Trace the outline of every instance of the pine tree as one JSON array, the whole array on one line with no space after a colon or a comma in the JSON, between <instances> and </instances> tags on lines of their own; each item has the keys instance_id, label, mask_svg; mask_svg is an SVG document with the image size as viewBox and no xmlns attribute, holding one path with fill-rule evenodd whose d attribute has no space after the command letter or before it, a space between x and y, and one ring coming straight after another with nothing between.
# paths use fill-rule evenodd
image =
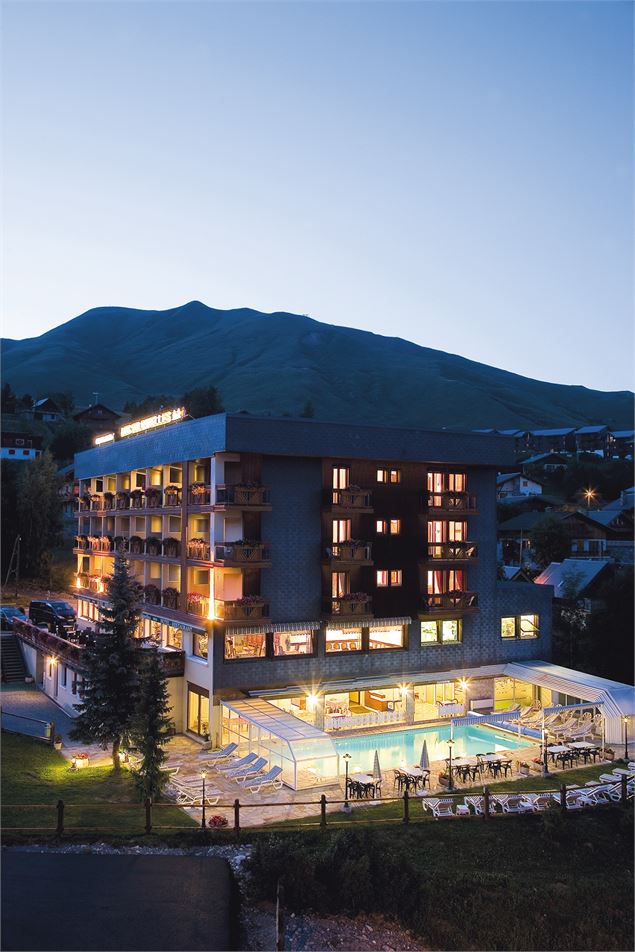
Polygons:
<instances>
[{"instance_id":1,"label":"pine tree","mask_svg":"<svg viewBox=\"0 0 635 952\"><path fill-rule=\"evenodd\" d=\"M128 740L139 697L139 679L137 669L138 652L133 638L140 616L137 606L138 586L130 577L127 560L117 552L112 579L107 584L109 607L101 609L102 617L96 632L89 635L85 653L87 673L80 691L81 703L75 706L80 713L70 736L85 742L99 742L105 748L111 744L114 771L120 770L120 747Z\"/></svg>"},{"instance_id":2,"label":"pine tree","mask_svg":"<svg viewBox=\"0 0 635 952\"><path fill-rule=\"evenodd\" d=\"M159 655L156 645L143 652L146 656L141 671L141 679L138 705L133 723L131 735L135 745L141 752L141 763L136 775L136 781L144 798L156 799L168 779L166 772L160 769L167 757L164 747L171 733L170 704L169 700L167 678L161 667Z\"/></svg>"}]
</instances>

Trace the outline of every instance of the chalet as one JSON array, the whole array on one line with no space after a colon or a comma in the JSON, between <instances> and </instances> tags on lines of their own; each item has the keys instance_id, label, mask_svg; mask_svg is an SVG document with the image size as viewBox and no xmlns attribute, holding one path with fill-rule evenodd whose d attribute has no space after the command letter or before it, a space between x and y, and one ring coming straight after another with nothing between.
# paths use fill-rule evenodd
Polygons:
<instances>
[{"instance_id":1,"label":"chalet","mask_svg":"<svg viewBox=\"0 0 635 952\"><path fill-rule=\"evenodd\" d=\"M528 496L541 495L543 491L543 487L542 483L535 479L529 477L520 472L501 474L497 476L496 486L497 488L497 497L499 500L511 497L524 497Z\"/></svg>"},{"instance_id":2,"label":"chalet","mask_svg":"<svg viewBox=\"0 0 635 952\"><path fill-rule=\"evenodd\" d=\"M574 453L576 449L575 428L571 427L567 428L554 428L533 430L529 435L529 449L536 453L547 453L551 452L560 453Z\"/></svg>"},{"instance_id":3,"label":"chalet","mask_svg":"<svg viewBox=\"0 0 635 952\"><path fill-rule=\"evenodd\" d=\"M122 414L113 410L101 403L96 403L79 410L73 414L73 420L95 431L105 431L109 429L115 429L119 424L122 418Z\"/></svg>"},{"instance_id":4,"label":"chalet","mask_svg":"<svg viewBox=\"0 0 635 952\"><path fill-rule=\"evenodd\" d=\"M556 510L548 512L529 511L501 523L498 529L501 555L505 563L515 563L519 561L519 554L522 549L522 562L532 562L533 558L531 536L537 525L547 519L551 519L561 522L570 540L570 554L580 558L596 558L605 554L608 541L621 541L625 539L625 529L603 524L601 520L591 518L598 512L586 513L578 511L567 511Z\"/></svg>"},{"instance_id":5,"label":"chalet","mask_svg":"<svg viewBox=\"0 0 635 952\"><path fill-rule=\"evenodd\" d=\"M26 461L35 459L42 453L42 441L41 437L31 434L14 432L2 432L1 437L0 458L3 459L17 461Z\"/></svg>"},{"instance_id":6,"label":"chalet","mask_svg":"<svg viewBox=\"0 0 635 952\"><path fill-rule=\"evenodd\" d=\"M603 607L603 603L597 598L598 592L602 584L613 570L613 562L609 559L581 559L569 558L560 563L552 563L539 575L534 579L534 584L554 586L554 601L573 600L588 612Z\"/></svg>"},{"instance_id":7,"label":"chalet","mask_svg":"<svg viewBox=\"0 0 635 952\"><path fill-rule=\"evenodd\" d=\"M619 430L610 431L608 435L608 455L612 458L629 459L633 459L634 429Z\"/></svg>"},{"instance_id":8,"label":"chalet","mask_svg":"<svg viewBox=\"0 0 635 952\"><path fill-rule=\"evenodd\" d=\"M562 454L551 452L533 455L522 461L521 466L524 473L531 471L541 471L545 473L551 473L567 469L568 457Z\"/></svg>"},{"instance_id":9,"label":"chalet","mask_svg":"<svg viewBox=\"0 0 635 952\"><path fill-rule=\"evenodd\" d=\"M591 453L603 457L607 455L609 440L609 428L605 425L591 425L578 428L575 432L576 454Z\"/></svg>"},{"instance_id":10,"label":"chalet","mask_svg":"<svg viewBox=\"0 0 635 952\"><path fill-rule=\"evenodd\" d=\"M34 404L29 412L28 410L28 415L31 419L46 422L53 423L61 421L66 417L55 401L48 397L37 400Z\"/></svg>"}]
</instances>

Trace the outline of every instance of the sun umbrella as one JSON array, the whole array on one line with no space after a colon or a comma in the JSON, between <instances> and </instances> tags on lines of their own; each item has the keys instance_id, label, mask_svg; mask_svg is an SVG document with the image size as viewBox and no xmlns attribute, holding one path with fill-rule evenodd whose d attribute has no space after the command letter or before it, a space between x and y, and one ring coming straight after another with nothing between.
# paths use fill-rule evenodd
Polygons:
<instances>
[{"instance_id":1,"label":"sun umbrella","mask_svg":"<svg viewBox=\"0 0 635 952\"><path fill-rule=\"evenodd\" d=\"M429 758L427 746L427 742L424 738L421 754L420 761L420 768L423 770L429 770Z\"/></svg>"},{"instance_id":2,"label":"sun umbrella","mask_svg":"<svg viewBox=\"0 0 635 952\"><path fill-rule=\"evenodd\" d=\"M379 759L378 750L375 750L374 758L373 771L373 779L376 781L381 781L382 777Z\"/></svg>"}]
</instances>

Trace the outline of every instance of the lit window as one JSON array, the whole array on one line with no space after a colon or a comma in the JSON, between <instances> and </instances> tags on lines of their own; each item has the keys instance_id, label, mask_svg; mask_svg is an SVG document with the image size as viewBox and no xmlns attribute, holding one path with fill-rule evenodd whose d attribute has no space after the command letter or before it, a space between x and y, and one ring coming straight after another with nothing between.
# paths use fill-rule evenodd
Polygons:
<instances>
[{"instance_id":1,"label":"lit window","mask_svg":"<svg viewBox=\"0 0 635 952\"><path fill-rule=\"evenodd\" d=\"M462 640L462 622L458 619L449 619L447 620L429 621L421 622L421 645L440 643L445 644L457 643Z\"/></svg>"},{"instance_id":2,"label":"lit window","mask_svg":"<svg viewBox=\"0 0 635 952\"><path fill-rule=\"evenodd\" d=\"M389 480L391 484L396 484L401 482L401 471L397 469L391 469L389 472Z\"/></svg>"},{"instance_id":3,"label":"lit window","mask_svg":"<svg viewBox=\"0 0 635 952\"><path fill-rule=\"evenodd\" d=\"M378 483L386 483L388 480L388 470L384 469L378 469L376 474Z\"/></svg>"},{"instance_id":4,"label":"lit window","mask_svg":"<svg viewBox=\"0 0 635 952\"><path fill-rule=\"evenodd\" d=\"M332 543L340 543L349 540L351 537L351 519L335 519L332 524Z\"/></svg>"},{"instance_id":5,"label":"lit window","mask_svg":"<svg viewBox=\"0 0 635 952\"><path fill-rule=\"evenodd\" d=\"M193 654L198 657L207 658L208 654L208 635L203 633L193 632Z\"/></svg>"},{"instance_id":6,"label":"lit window","mask_svg":"<svg viewBox=\"0 0 635 952\"><path fill-rule=\"evenodd\" d=\"M332 478L333 484L333 489L346 489L349 485L349 467L333 467L333 474Z\"/></svg>"},{"instance_id":7,"label":"lit window","mask_svg":"<svg viewBox=\"0 0 635 952\"><path fill-rule=\"evenodd\" d=\"M397 469L377 469L377 483L386 483L397 484L401 482L401 471Z\"/></svg>"},{"instance_id":8,"label":"lit window","mask_svg":"<svg viewBox=\"0 0 635 952\"><path fill-rule=\"evenodd\" d=\"M455 619L453 620L445 620L441 622L441 640L443 643L458 642L461 640L461 624L459 620Z\"/></svg>"},{"instance_id":9,"label":"lit window","mask_svg":"<svg viewBox=\"0 0 635 952\"><path fill-rule=\"evenodd\" d=\"M403 648L404 644L404 626L396 626L387 628L371 628L369 632L369 646L370 650L377 649Z\"/></svg>"},{"instance_id":10,"label":"lit window","mask_svg":"<svg viewBox=\"0 0 635 952\"><path fill-rule=\"evenodd\" d=\"M386 570L377 570L376 575L376 583L377 587L387 587L389 584L389 572Z\"/></svg>"},{"instance_id":11,"label":"lit window","mask_svg":"<svg viewBox=\"0 0 635 952\"><path fill-rule=\"evenodd\" d=\"M388 531L388 522L385 520L376 520L376 532L379 534L386 534Z\"/></svg>"},{"instance_id":12,"label":"lit window","mask_svg":"<svg viewBox=\"0 0 635 952\"><path fill-rule=\"evenodd\" d=\"M390 586L402 586L402 570L390 570Z\"/></svg>"},{"instance_id":13,"label":"lit window","mask_svg":"<svg viewBox=\"0 0 635 952\"><path fill-rule=\"evenodd\" d=\"M516 621L514 617L503 617L501 620L501 637L505 639L516 638Z\"/></svg>"},{"instance_id":14,"label":"lit window","mask_svg":"<svg viewBox=\"0 0 635 952\"><path fill-rule=\"evenodd\" d=\"M401 519L390 519L390 534L399 534L401 530Z\"/></svg>"},{"instance_id":15,"label":"lit window","mask_svg":"<svg viewBox=\"0 0 635 952\"><path fill-rule=\"evenodd\" d=\"M438 629L436 621L427 621L425 622L421 622L421 644L436 643L438 640Z\"/></svg>"},{"instance_id":16,"label":"lit window","mask_svg":"<svg viewBox=\"0 0 635 952\"><path fill-rule=\"evenodd\" d=\"M308 655L313 654L313 633L310 631L290 631L286 632L273 632L273 652L274 656L285 656Z\"/></svg>"},{"instance_id":17,"label":"lit window","mask_svg":"<svg viewBox=\"0 0 635 952\"><path fill-rule=\"evenodd\" d=\"M266 654L266 637L265 633L256 633L247 635L225 635L225 658L230 659L253 658L263 658Z\"/></svg>"},{"instance_id":18,"label":"lit window","mask_svg":"<svg viewBox=\"0 0 635 952\"><path fill-rule=\"evenodd\" d=\"M539 631L539 617L536 615L521 615L519 619L520 638L534 638L538 637Z\"/></svg>"},{"instance_id":19,"label":"lit window","mask_svg":"<svg viewBox=\"0 0 635 952\"><path fill-rule=\"evenodd\" d=\"M326 631L326 653L336 653L350 651L361 650L362 644L361 640L362 634L361 628L342 629L328 628Z\"/></svg>"}]
</instances>

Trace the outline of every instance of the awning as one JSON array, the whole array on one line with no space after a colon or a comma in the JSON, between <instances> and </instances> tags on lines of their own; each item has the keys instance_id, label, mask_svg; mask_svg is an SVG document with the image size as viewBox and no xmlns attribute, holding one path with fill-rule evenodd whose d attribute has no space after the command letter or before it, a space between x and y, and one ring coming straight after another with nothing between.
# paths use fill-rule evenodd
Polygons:
<instances>
[{"instance_id":1,"label":"awning","mask_svg":"<svg viewBox=\"0 0 635 952\"><path fill-rule=\"evenodd\" d=\"M233 626L228 630L228 634L255 634L267 632L293 632L312 631L320 628L320 622L310 621L312 622L296 622L272 624L265 622L257 626Z\"/></svg>"},{"instance_id":2,"label":"awning","mask_svg":"<svg viewBox=\"0 0 635 952\"><path fill-rule=\"evenodd\" d=\"M382 618L369 621L367 626L370 628L382 628L396 626L402 626L411 624L412 620L410 617L404 616L405 617L387 618Z\"/></svg>"}]
</instances>

